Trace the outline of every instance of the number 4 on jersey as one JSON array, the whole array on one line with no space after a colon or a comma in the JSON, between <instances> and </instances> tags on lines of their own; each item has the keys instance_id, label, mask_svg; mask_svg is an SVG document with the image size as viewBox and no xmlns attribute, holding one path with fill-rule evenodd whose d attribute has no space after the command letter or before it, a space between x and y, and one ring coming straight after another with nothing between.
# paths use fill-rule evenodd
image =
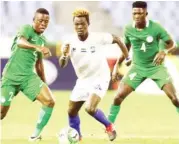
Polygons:
<instances>
[{"instance_id":1,"label":"number 4 on jersey","mask_svg":"<svg viewBox=\"0 0 179 144\"><path fill-rule=\"evenodd\" d=\"M144 50L142 51L146 52L146 48L145 43L142 43L141 49L139 50Z\"/></svg>"}]
</instances>

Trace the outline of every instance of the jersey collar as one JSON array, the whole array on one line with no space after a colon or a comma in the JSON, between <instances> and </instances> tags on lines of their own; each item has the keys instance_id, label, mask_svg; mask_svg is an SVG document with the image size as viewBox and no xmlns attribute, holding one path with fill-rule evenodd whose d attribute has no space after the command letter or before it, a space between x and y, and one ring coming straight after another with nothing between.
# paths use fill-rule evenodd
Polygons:
<instances>
[{"instance_id":1,"label":"jersey collar","mask_svg":"<svg viewBox=\"0 0 179 144\"><path fill-rule=\"evenodd\" d=\"M146 19L146 27L149 27L149 19ZM135 21L133 21L133 25L132 23L133 28L135 28Z\"/></svg>"}]
</instances>

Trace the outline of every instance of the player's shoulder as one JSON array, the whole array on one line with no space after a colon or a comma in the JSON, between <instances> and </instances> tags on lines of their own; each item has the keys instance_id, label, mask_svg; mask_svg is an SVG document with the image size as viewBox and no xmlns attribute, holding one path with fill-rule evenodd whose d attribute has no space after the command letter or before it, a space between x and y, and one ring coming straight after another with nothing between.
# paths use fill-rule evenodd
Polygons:
<instances>
[{"instance_id":1,"label":"player's shoulder","mask_svg":"<svg viewBox=\"0 0 179 144\"><path fill-rule=\"evenodd\" d=\"M150 24L154 27L158 28L162 26L161 25L159 21L155 20L149 20Z\"/></svg>"},{"instance_id":2,"label":"player's shoulder","mask_svg":"<svg viewBox=\"0 0 179 144\"><path fill-rule=\"evenodd\" d=\"M133 22L131 22L127 24L124 28L125 31L129 31L133 29L134 29Z\"/></svg>"},{"instance_id":3,"label":"player's shoulder","mask_svg":"<svg viewBox=\"0 0 179 144\"><path fill-rule=\"evenodd\" d=\"M32 30L32 26L29 24L25 24L20 27L21 29L25 29Z\"/></svg>"},{"instance_id":4,"label":"player's shoulder","mask_svg":"<svg viewBox=\"0 0 179 144\"><path fill-rule=\"evenodd\" d=\"M90 35L93 37L102 37L106 35L110 35L110 33L106 32L90 32Z\"/></svg>"}]
</instances>

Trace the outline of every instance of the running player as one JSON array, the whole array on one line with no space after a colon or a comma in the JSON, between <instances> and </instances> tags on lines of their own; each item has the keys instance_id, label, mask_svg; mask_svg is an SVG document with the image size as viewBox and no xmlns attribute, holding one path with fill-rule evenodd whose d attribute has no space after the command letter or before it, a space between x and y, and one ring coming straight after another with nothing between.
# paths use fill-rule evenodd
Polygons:
<instances>
[{"instance_id":1,"label":"running player","mask_svg":"<svg viewBox=\"0 0 179 144\"><path fill-rule=\"evenodd\" d=\"M34 141L41 138L40 134L44 127L48 122L51 116L55 102L53 95L48 87L45 83L45 78L43 65L42 60L42 56L49 56L50 52L46 46L46 40L43 34L48 25L50 16L48 10L41 8L36 11L34 16L32 25L26 25L22 26L17 34L14 39L11 48L12 52L11 56L6 65L3 71L2 83L1 88L1 120L5 117L10 107L12 99L16 96L19 91L21 91L32 101L38 100L42 105L42 106L37 123L35 131L29 139L30 141ZM34 69L37 69L35 74Z\"/></svg>"}]
</instances>

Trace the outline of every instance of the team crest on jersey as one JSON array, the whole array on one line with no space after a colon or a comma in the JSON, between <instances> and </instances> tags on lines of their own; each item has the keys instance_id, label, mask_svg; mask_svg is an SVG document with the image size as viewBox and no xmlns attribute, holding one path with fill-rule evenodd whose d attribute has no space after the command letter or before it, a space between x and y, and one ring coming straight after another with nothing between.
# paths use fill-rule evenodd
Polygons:
<instances>
[{"instance_id":1,"label":"team crest on jersey","mask_svg":"<svg viewBox=\"0 0 179 144\"><path fill-rule=\"evenodd\" d=\"M151 36L147 36L146 40L148 43L152 43L153 41L153 37Z\"/></svg>"},{"instance_id":2,"label":"team crest on jersey","mask_svg":"<svg viewBox=\"0 0 179 144\"><path fill-rule=\"evenodd\" d=\"M95 52L95 46L91 46L90 49L92 54L93 53Z\"/></svg>"}]
</instances>

